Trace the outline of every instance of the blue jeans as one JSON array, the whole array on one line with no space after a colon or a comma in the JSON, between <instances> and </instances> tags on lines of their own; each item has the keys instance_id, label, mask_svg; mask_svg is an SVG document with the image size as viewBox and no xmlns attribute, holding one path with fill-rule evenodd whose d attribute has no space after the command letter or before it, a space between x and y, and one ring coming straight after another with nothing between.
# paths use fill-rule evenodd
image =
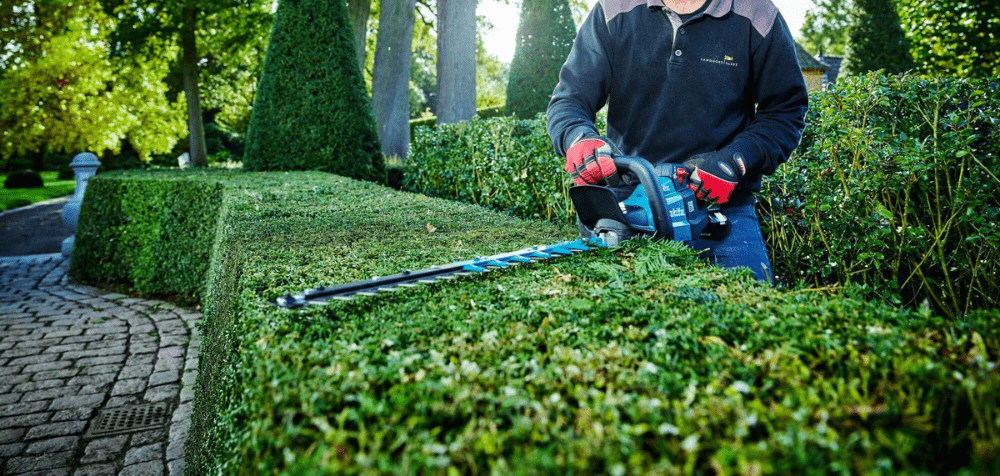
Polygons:
<instances>
[{"instance_id":1,"label":"blue jeans","mask_svg":"<svg viewBox=\"0 0 1000 476\"><path fill-rule=\"evenodd\" d=\"M693 249L701 251L700 257L712 263L728 268L746 267L750 269L756 279L773 284L773 270L765 246L758 219L754 209L756 199L752 194L744 192L735 192L729 203L721 207L721 212L726 215L731 224L730 232L726 238L718 241L701 238L688 243Z\"/></svg>"}]
</instances>

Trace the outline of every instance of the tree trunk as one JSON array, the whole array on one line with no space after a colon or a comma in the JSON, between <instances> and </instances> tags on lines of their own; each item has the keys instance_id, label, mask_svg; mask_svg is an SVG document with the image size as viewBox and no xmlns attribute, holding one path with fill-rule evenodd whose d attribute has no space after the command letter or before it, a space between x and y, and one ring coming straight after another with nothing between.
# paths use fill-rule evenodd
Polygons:
<instances>
[{"instance_id":1,"label":"tree trunk","mask_svg":"<svg viewBox=\"0 0 1000 476\"><path fill-rule=\"evenodd\" d=\"M197 22L198 11L191 7L183 7L183 24L181 33L183 82L188 111L190 154L191 165L197 167L207 166L207 154L199 95L198 72L198 57L196 40Z\"/></svg>"},{"instance_id":2,"label":"tree trunk","mask_svg":"<svg viewBox=\"0 0 1000 476\"><path fill-rule=\"evenodd\" d=\"M438 30L437 49L438 53L437 70L437 123L450 123L471 120L476 112L476 10L477 0L437 0Z\"/></svg>"},{"instance_id":3,"label":"tree trunk","mask_svg":"<svg viewBox=\"0 0 1000 476\"><path fill-rule=\"evenodd\" d=\"M409 146L409 81L411 66L411 48L415 16L415 0L381 0L379 31L376 48L372 86L373 106L383 152L387 156L406 157Z\"/></svg>"},{"instance_id":4,"label":"tree trunk","mask_svg":"<svg viewBox=\"0 0 1000 476\"><path fill-rule=\"evenodd\" d=\"M366 34L367 22L370 16L371 0L347 0L348 12L354 35L354 44L360 70L364 72L366 60Z\"/></svg>"}]
</instances>

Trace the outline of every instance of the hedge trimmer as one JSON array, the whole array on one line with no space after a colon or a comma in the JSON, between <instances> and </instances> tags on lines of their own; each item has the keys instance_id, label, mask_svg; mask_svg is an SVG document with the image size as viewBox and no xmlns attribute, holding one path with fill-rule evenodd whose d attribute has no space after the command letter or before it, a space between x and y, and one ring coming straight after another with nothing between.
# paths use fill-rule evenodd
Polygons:
<instances>
[{"instance_id":1,"label":"hedge trimmer","mask_svg":"<svg viewBox=\"0 0 1000 476\"><path fill-rule=\"evenodd\" d=\"M614 163L623 179L623 186L582 185L570 188L570 196L577 211L579 226L584 238L550 245L539 246L413 271L408 270L391 276L379 277L329 287L321 286L294 294L288 293L276 299L274 305L286 308L298 308L308 305L325 305L331 300L348 300L357 295L372 295L471 274L587 251L601 247L617 245L636 236L648 236L655 240L668 239L686 242L702 237L721 240L729 232L729 221L716 209L699 207L694 193L677 178L680 167L673 164L663 164L654 169L646 159L620 156L614 158ZM630 186L636 179L640 183ZM647 193L656 189L660 193Z\"/></svg>"}]
</instances>

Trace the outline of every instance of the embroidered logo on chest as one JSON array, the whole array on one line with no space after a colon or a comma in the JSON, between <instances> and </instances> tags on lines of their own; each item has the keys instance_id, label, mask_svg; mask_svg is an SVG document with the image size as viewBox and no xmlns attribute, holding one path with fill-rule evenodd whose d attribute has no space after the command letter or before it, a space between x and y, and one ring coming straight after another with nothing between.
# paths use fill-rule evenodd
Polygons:
<instances>
[{"instance_id":1,"label":"embroidered logo on chest","mask_svg":"<svg viewBox=\"0 0 1000 476\"><path fill-rule=\"evenodd\" d=\"M735 61L735 57L728 55L723 55L722 58L716 58L702 57L701 60L702 62L725 66L734 67L738 67L739 63Z\"/></svg>"}]
</instances>

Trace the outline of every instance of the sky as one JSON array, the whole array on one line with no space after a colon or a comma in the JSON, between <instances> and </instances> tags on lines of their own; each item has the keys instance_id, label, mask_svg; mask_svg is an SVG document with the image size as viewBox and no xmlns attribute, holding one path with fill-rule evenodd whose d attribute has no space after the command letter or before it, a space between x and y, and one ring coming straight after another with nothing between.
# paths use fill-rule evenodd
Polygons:
<instances>
[{"instance_id":1,"label":"sky","mask_svg":"<svg viewBox=\"0 0 1000 476\"><path fill-rule=\"evenodd\" d=\"M477 10L477 14L486 16L491 19L495 29L486 37L486 49L496 55L501 61L509 62L513 56L520 1L511 1L519 5L505 5L499 0L480 0ZM788 23L793 35L797 38L807 10L812 7L812 0L772 0Z\"/></svg>"}]
</instances>

